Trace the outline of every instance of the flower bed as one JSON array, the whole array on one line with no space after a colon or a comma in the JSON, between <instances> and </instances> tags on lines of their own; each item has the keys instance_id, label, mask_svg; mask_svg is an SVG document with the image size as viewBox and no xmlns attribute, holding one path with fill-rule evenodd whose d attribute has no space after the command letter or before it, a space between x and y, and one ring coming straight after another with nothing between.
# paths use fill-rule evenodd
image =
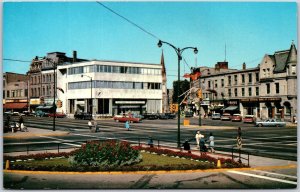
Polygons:
<instances>
[{"instance_id":1,"label":"flower bed","mask_svg":"<svg viewBox=\"0 0 300 192\"><path fill-rule=\"evenodd\" d=\"M217 162L220 159L223 168L227 168L246 167L245 165L228 159L221 158L217 159L208 155L204 153L200 156L185 152L178 152L168 149L152 148L137 146L133 146L128 150L139 151L144 151L152 153L155 153L158 158L161 154L162 158L164 156L182 158L189 159L200 163L194 164L180 164L154 165L153 164L147 165L140 165L135 162L130 164L119 162L120 156L113 156L117 163L114 163L113 166L108 163L92 163L89 161L90 164L86 163L79 164L77 163L70 163L70 166L62 165L32 165L16 163L11 163L10 169L15 170L21 170L44 171L75 171L79 172L100 171L139 171L162 170L186 170L205 169L209 169L216 168ZM86 154L82 154L84 148L86 153L86 144L81 148L68 153L65 152L61 153L49 153L26 155L12 157L10 156L4 156L4 162L8 160L16 162L18 160L40 160L54 158L61 158L74 159L75 153L80 154L80 157L86 157ZM130 145L126 143L121 145L117 145L118 151L124 151L124 146L128 147ZM98 148L94 146L95 148L87 150L96 152ZM122 153L122 158L127 157L126 159L132 159ZM116 150L110 150L106 155L112 154L110 153ZM136 152L133 152L135 158L141 156L136 156ZM88 158L89 159L94 156L89 155ZM105 144L106 147L112 144ZM101 145L104 149L103 145ZM132 160L129 162L133 162Z\"/></svg>"}]
</instances>

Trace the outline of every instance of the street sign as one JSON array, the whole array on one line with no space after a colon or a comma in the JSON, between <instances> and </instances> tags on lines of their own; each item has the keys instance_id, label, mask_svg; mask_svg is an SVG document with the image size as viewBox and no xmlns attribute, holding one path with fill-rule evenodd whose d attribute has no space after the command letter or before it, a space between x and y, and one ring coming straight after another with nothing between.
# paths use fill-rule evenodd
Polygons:
<instances>
[{"instance_id":1,"label":"street sign","mask_svg":"<svg viewBox=\"0 0 300 192\"><path fill-rule=\"evenodd\" d=\"M240 149L242 148L242 138L241 137L237 137L237 148Z\"/></svg>"}]
</instances>

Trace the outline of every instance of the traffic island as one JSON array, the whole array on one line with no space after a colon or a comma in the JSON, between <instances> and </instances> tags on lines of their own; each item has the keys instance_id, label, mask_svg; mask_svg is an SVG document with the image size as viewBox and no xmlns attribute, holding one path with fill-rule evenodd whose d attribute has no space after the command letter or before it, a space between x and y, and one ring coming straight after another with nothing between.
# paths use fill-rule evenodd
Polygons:
<instances>
[{"instance_id":1,"label":"traffic island","mask_svg":"<svg viewBox=\"0 0 300 192\"><path fill-rule=\"evenodd\" d=\"M210 157L207 153L202 153L198 155L182 151L177 151L173 149L152 148L144 146L132 146L128 143L123 141L119 142L113 141L97 142L93 141L82 145L81 148L69 152L55 153L46 153L16 156L4 156L4 162L9 161L9 165L5 165L7 169L12 170L48 171L75 172L111 172L120 171L124 172L141 171L160 171L183 170L200 170L222 168L240 168L249 167L241 163L236 162L231 159Z\"/></svg>"}]
</instances>

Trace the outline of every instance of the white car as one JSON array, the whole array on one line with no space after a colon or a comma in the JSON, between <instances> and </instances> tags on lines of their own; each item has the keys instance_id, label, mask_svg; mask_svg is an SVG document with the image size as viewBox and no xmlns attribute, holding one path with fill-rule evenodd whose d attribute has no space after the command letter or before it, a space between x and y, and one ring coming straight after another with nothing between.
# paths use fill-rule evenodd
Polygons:
<instances>
[{"instance_id":1,"label":"white car","mask_svg":"<svg viewBox=\"0 0 300 192\"><path fill-rule=\"evenodd\" d=\"M220 120L221 118L221 117L220 113L216 113L212 114L212 119L215 120Z\"/></svg>"}]
</instances>

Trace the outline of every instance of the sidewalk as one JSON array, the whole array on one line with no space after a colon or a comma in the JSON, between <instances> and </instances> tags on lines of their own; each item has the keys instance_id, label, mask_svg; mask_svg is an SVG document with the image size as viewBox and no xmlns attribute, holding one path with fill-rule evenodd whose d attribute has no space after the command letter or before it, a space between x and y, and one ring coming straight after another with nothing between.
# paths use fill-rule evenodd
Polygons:
<instances>
[{"instance_id":1,"label":"sidewalk","mask_svg":"<svg viewBox=\"0 0 300 192\"><path fill-rule=\"evenodd\" d=\"M19 131L15 132L8 132L3 134L3 138L21 138L30 137L47 136L60 136L69 134L69 132L65 131L56 131L45 129L32 128L28 127L28 132L23 132Z\"/></svg>"}]
</instances>

